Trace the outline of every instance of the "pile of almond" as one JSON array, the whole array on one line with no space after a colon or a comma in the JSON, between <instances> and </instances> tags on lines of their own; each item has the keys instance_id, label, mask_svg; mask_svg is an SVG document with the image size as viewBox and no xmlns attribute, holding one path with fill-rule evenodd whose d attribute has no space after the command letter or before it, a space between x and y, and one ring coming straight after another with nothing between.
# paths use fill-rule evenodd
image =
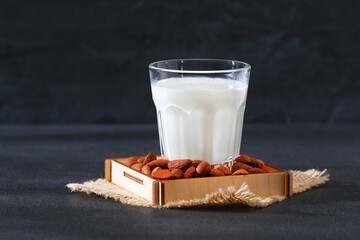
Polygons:
<instances>
[{"instance_id":1,"label":"pile of almond","mask_svg":"<svg viewBox=\"0 0 360 240\"><path fill-rule=\"evenodd\" d=\"M198 177L210 177L232 175L241 175L276 172L276 170L264 164L262 160L251 158L246 155L241 155L236 158L233 166L210 165L208 162L199 160L182 159L169 161L164 159L157 159L156 155L151 151L147 156L141 157L136 156L128 158L126 161L127 166L144 174L160 180L171 179L191 178Z\"/></svg>"}]
</instances>

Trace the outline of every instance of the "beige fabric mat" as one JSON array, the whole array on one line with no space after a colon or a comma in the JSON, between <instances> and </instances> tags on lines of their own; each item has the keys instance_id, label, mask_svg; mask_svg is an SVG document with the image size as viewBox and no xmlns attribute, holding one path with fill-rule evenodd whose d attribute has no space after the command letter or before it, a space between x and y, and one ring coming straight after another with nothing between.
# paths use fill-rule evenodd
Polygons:
<instances>
[{"instance_id":1,"label":"beige fabric mat","mask_svg":"<svg viewBox=\"0 0 360 240\"><path fill-rule=\"evenodd\" d=\"M235 187L231 186L226 189L218 189L218 191L211 194L208 194L203 198L170 202L161 207L152 205L150 202L116 185L100 178L94 181L89 181L82 183L70 183L66 185L72 192L84 192L88 194L93 193L101 196L105 198L111 198L124 204L128 204L137 206L161 208L176 208L200 206L227 205L237 204L246 205L253 207L265 207L277 202L284 200L287 197L281 196L261 197L251 193L246 183L243 184L239 189L235 189ZM294 194L300 193L323 184L328 181L330 176L327 172L327 170L319 171L314 169L310 169L306 171L290 170L293 174L293 190Z\"/></svg>"}]
</instances>

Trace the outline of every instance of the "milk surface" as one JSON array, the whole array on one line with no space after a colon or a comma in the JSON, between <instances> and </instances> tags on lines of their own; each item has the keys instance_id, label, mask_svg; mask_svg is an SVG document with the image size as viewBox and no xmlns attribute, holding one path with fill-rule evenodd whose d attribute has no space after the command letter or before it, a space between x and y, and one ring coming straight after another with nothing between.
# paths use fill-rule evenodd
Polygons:
<instances>
[{"instance_id":1,"label":"milk surface","mask_svg":"<svg viewBox=\"0 0 360 240\"><path fill-rule=\"evenodd\" d=\"M200 78L171 78L159 81L152 84L152 89L153 99L157 109L157 113L159 129L160 143L163 157L170 160L187 158L204 160L212 164L219 163L238 156L239 155L242 129L244 112L248 85L237 81L215 78Z\"/></svg>"}]
</instances>

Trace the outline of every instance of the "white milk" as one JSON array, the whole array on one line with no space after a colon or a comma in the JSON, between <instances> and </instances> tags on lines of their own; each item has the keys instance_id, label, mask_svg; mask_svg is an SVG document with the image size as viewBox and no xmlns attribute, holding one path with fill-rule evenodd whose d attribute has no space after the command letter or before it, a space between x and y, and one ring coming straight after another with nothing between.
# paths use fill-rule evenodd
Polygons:
<instances>
[{"instance_id":1,"label":"white milk","mask_svg":"<svg viewBox=\"0 0 360 240\"><path fill-rule=\"evenodd\" d=\"M153 97L157 110L161 150L164 158L171 160L178 159L198 159L207 161L212 164L219 163L227 160L231 157L235 157L239 156L242 129L244 112L247 93L247 85L236 81L228 80L217 78L200 78L171 78L159 81L152 84L152 91Z\"/></svg>"}]
</instances>

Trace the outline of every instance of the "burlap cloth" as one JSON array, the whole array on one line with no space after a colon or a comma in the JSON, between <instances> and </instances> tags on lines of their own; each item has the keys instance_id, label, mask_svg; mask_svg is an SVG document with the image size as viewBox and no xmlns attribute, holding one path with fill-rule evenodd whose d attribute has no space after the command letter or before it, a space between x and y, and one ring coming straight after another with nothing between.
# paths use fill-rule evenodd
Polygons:
<instances>
[{"instance_id":1,"label":"burlap cloth","mask_svg":"<svg viewBox=\"0 0 360 240\"><path fill-rule=\"evenodd\" d=\"M128 204L138 206L160 208L177 208L201 206L228 205L236 204L247 205L253 207L265 207L277 202L283 201L286 197L282 196L261 197L251 193L246 183L243 184L239 189L235 189L235 187L231 186L226 189L218 189L218 191L207 195L205 197L191 200L170 202L163 206L154 206L148 201L114 184L100 178L94 181L89 181L82 183L70 183L66 185L72 192L84 192L88 194L92 193L107 198L111 198L124 204ZM327 172L327 170L319 171L314 169L310 169L306 171L290 170L293 174L293 190L294 194L297 194L318 186L328 181L330 176Z\"/></svg>"}]
</instances>

